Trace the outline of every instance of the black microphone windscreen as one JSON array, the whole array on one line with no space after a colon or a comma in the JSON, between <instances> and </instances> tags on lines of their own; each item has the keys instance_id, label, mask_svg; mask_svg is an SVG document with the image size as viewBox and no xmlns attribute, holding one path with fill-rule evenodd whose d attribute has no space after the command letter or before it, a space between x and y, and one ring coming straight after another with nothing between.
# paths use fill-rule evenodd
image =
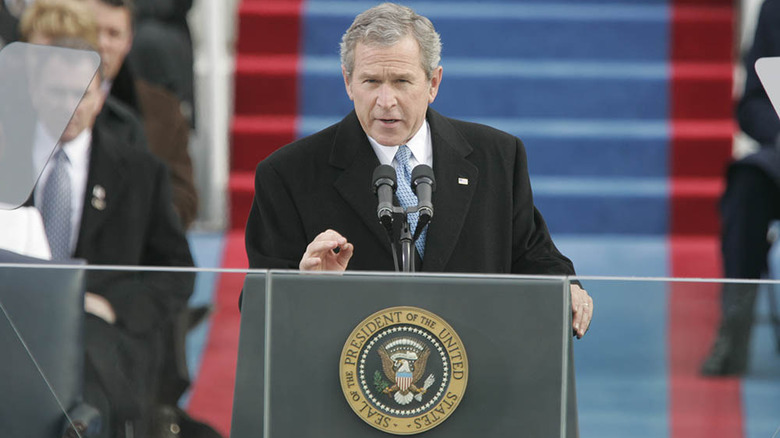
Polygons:
<instances>
[{"instance_id":1,"label":"black microphone windscreen","mask_svg":"<svg viewBox=\"0 0 780 438\"><path fill-rule=\"evenodd\" d=\"M430 181L426 181L431 185L431 190L434 191L435 189L435 180L433 171L431 167L424 164L420 164L415 167L412 171L411 177L413 189L417 186L419 178L426 178Z\"/></svg>"},{"instance_id":2,"label":"black microphone windscreen","mask_svg":"<svg viewBox=\"0 0 780 438\"><path fill-rule=\"evenodd\" d=\"M397 184L396 171L392 166L388 165L380 165L374 170L372 180L372 189L375 191L382 184L390 184L394 190Z\"/></svg>"}]
</instances>

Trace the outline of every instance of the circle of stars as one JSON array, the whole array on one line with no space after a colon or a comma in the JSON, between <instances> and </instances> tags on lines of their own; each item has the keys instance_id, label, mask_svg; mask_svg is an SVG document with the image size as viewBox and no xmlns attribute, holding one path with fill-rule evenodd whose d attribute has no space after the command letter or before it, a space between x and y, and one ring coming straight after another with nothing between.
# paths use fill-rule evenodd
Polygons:
<instances>
[{"instance_id":1,"label":"circle of stars","mask_svg":"<svg viewBox=\"0 0 780 438\"><path fill-rule=\"evenodd\" d=\"M446 352L437 339L426 330L413 326L395 326L377 334L373 339L371 339L363 351L360 359L359 372L359 380L365 396L378 408L389 414L399 416L412 416L420 414L435 406L437 402L445 392L449 382L449 360ZM436 393L429 401L424 404L413 409L398 409L390 407L379 401L370 388L365 375L366 361L368 356L372 349L382 338L396 334L402 334L402 332L406 332L420 336L426 339L432 344L442 360L443 373L440 384Z\"/></svg>"}]
</instances>

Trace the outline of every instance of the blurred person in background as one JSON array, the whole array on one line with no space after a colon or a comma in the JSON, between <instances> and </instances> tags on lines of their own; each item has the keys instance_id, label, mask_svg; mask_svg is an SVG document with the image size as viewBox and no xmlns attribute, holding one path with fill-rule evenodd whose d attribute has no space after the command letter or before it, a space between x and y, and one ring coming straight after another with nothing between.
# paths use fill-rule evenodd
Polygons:
<instances>
[{"instance_id":1,"label":"blurred person in background","mask_svg":"<svg viewBox=\"0 0 780 438\"><path fill-rule=\"evenodd\" d=\"M195 104L192 37L187 20L187 16L193 4L193 0L136 0L134 41L129 57L135 72L146 81L163 87L176 95L181 102L183 115L190 121L191 126L195 127Z\"/></svg>"},{"instance_id":2,"label":"blurred person in background","mask_svg":"<svg viewBox=\"0 0 780 438\"><path fill-rule=\"evenodd\" d=\"M133 124L126 113L128 108L142 120L150 151L165 162L169 169L173 188L173 202L186 230L197 216L198 196L194 183L193 167L189 151L189 122L182 112L181 102L175 94L164 87L147 81L135 72L127 59L133 45L133 25L134 3L130 0L79 0L84 2L94 14L98 28L98 47L106 77L102 85L105 92L126 106L110 104L104 115L119 125L116 129Z\"/></svg>"},{"instance_id":3,"label":"blurred person in background","mask_svg":"<svg viewBox=\"0 0 780 438\"><path fill-rule=\"evenodd\" d=\"M53 161L66 169L70 188L70 214L47 214L47 193L55 171L45 168L33 200L42 211L55 259L71 257L84 259L90 264L142 266L194 266L180 220L173 207L168 173L164 165L145 148L135 145L119 130L114 129L108 118L97 116L107 99L100 87L103 77L99 74L90 86L62 137ZM113 273L98 271L89 274L87 281L86 362L85 399L101 410L106 426L103 437L124 436L130 429L138 436L157 436L156 422L164 366L172 355L168 341L175 318L182 314L193 287L194 275L187 273ZM36 44L63 44L63 38L83 36L94 41L68 39L70 46L93 47L97 42L97 30L92 12L83 5L69 0L38 0L22 17L22 27L26 39ZM55 239L49 225L70 231L68 239ZM59 135L36 127L36 137ZM59 71L73 72L84 66L63 65ZM69 226L56 225L57 218L70 217ZM56 144L57 140L40 142L34 139L33 144ZM38 86L46 91L46 83Z\"/></svg>"},{"instance_id":4,"label":"blurred person in background","mask_svg":"<svg viewBox=\"0 0 780 438\"><path fill-rule=\"evenodd\" d=\"M99 17L100 32L96 42L104 63L105 79L101 88L112 97L106 99L100 118L105 118L113 131L125 138L135 147L148 148L168 165L173 188L173 203L184 226L187 230L197 216L198 196L194 183L193 167L189 152L189 123L182 113L182 103L173 93L158 85L154 85L141 79L136 79L124 61L132 45L133 34L132 27L133 0L113 1L71 0L88 2L92 11ZM29 42L28 36L32 31L30 24L23 21L17 26L18 20L4 9L0 9L0 35L9 35L8 43L18 37ZM57 22L36 20L36 26L42 26L41 33L52 33L45 28ZM26 10L32 2L28 2L17 9Z\"/></svg>"},{"instance_id":5,"label":"blurred person in background","mask_svg":"<svg viewBox=\"0 0 780 438\"><path fill-rule=\"evenodd\" d=\"M187 373L184 334L192 319L189 310L177 305L177 311L162 321L159 362L162 367L153 379L151 399L144 399L144 415L153 417L153 426L146 417L143 429L153 429L152 436L168 436L176 431L186 432L190 436L213 437L219 436L211 427L192 419L177 407L177 401L189 384L189 377ZM124 49L120 50L117 57L116 45L110 45L110 34L115 34L115 26L129 25L129 8L112 6L106 14L95 13L103 3L85 3L72 0L41 0L29 8L22 21L22 35L30 42L44 44L58 38L81 35L93 41L96 47L103 40L101 55L105 53L101 67L106 67L111 72L117 71L117 64L123 60ZM96 119L95 124L122 141L124 146L149 155L143 128L132 110L113 96L106 94L106 83L111 84L110 79L107 75L100 80L100 96L105 99L103 107ZM150 141L156 138L159 145L165 144L169 149L162 152L184 151L186 156L186 141L176 141L188 133L187 123L180 114L178 102L167 105L152 105L145 122L163 135L149 137ZM141 102L148 101L155 102L154 95L142 94ZM177 223L183 214L174 214ZM103 26L98 26L102 17ZM177 102L173 99L166 102Z\"/></svg>"},{"instance_id":6,"label":"blurred person in background","mask_svg":"<svg viewBox=\"0 0 780 438\"><path fill-rule=\"evenodd\" d=\"M170 186L164 165L147 151L131 147L95 119L103 103L99 73L84 94L73 117L60 138L51 160L46 161L51 150L35 150L42 145L54 144L46 138L53 135L44 124L36 126L33 143L35 164L43 170L33 197L33 204L41 210L54 261L81 258L91 265L191 267L193 263L186 238L170 202ZM183 309L194 287L194 276L188 273L91 271L87 273L85 304L85 400L100 410L104 426L101 437L124 437L129 430L136 436L150 436L156 395L164 353L163 335L172 318ZM74 62L65 57L56 57L44 63L38 85L46 93L54 87L64 90L61 81L51 82L58 72L68 71L75 77L89 74L90 65ZM86 50L90 45L82 40L52 40L54 45ZM65 87L71 87L70 92L62 92L63 99L81 95L81 90L66 77Z\"/></svg>"},{"instance_id":7,"label":"blurred person in background","mask_svg":"<svg viewBox=\"0 0 780 438\"><path fill-rule=\"evenodd\" d=\"M737 118L741 129L760 144L760 150L731 164L727 172L727 186L721 201L721 246L725 277L733 279L759 279L767 270L769 244L767 234L771 221L780 220L780 121L756 73L754 65L759 58L780 56L780 0L766 0L761 7L752 47L744 59L746 78L744 91L737 108ZM721 319L715 342L701 369L702 374L710 376L742 375L748 370L749 347L753 321L753 313L758 288L757 284L724 284L721 293Z\"/></svg>"}]
</instances>

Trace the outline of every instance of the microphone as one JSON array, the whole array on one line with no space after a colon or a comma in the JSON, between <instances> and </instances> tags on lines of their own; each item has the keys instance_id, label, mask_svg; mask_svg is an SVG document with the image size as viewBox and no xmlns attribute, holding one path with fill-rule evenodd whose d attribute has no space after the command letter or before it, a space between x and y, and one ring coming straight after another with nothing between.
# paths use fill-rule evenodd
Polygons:
<instances>
[{"instance_id":1,"label":"microphone","mask_svg":"<svg viewBox=\"0 0 780 438\"><path fill-rule=\"evenodd\" d=\"M377 215L381 223L390 231L392 224L393 202L393 195L397 186L396 179L396 171L391 165L380 165L374 170L372 180L372 188L378 199Z\"/></svg>"},{"instance_id":2,"label":"microphone","mask_svg":"<svg viewBox=\"0 0 780 438\"><path fill-rule=\"evenodd\" d=\"M412 183L412 188L417 196L418 200L418 208L419 216L417 228L415 232L415 240L419 235L423 228L431 219L433 215L432 192L435 191L435 182L433 170L429 165L422 164L417 166L413 169L411 177Z\"/></svg>"}]
</instances>

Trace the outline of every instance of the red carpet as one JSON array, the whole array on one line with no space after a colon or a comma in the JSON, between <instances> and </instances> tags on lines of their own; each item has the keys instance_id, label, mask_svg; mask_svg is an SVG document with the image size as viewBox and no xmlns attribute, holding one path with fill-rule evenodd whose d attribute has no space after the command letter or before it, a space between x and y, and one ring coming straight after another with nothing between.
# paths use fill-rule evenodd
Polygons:
<instances>
[{"instance_id":1,"label":"red carpet","mask_svg":"<svg viewBox=\"0 0 780 438\"><path fill-rule=\"evenodd\" d=\"M731 0L674 0L672 12L672 42L671 119L673 130L671 142L671 179L670 274L674 277L716 278L721 276L719 254L717 201L723 191L723 173L730 158L734 128L732 109L733 38L735 14ZM699 376L699 368L712 343L720 312L718 284L673 283L670 288L669 313L670 437L675 438L738 438L744 435L739 379L705 379Z\"/></svg>"},{"instance_id":2,"label":"red carpet","mask_svg":"<svg viewBox=\"0 0 780 438\"><path fill-rule=\"evenodd\" d=\"M292 141L294 137L298 97L298 57L302 0L242 0L239 7L235 81L235 113L231 128L231 171L228 185L230 200L230 232L226 238L222 268L247 268L243 233L254 193L253 178L256 164L277 148ZM208 342L204 354L199 376L194 388L189 406L190 413L211 423L227 438L230 430L240 319L237 305L244 278L242 274L222 274L218 281L215 301L216 311L212 319Z\"/></svg>"},{"instance_id":3,"label":"red carpet","mask_svg":"<svg viewBox=\"0 0 780 438\"><path fill-rule=\"evenodd\" d=\"M732 103L733 42L735 13L731 0L672 0L671 43L670 114L672 133L670 149L671 207L670 235L675 236L685 235L716 236L719 229L716 206L724 169L730 159L734 129Z\"/></svg>"},{"instance_id":4,"label":"red carpet","mask_svg":"<svg viewBox=\"0 0 780 438\"><path fill-rule=\"evenodd\" d=\"M214 303L215 311L211 319L211 326L198 377L193 389L188 409L190 414L211 424L226 437L229 436L235 378L240 320L238 305L238 298L243 285L244 274L224 273L218 279ZM227 268L245 269L249 266L245 255L243 230L227 234L224 248L222 267Z\"/></svg>"},{"instance_id":5,"label":"red carpet","mask_svg":"<svg viewBox=\"0 0 780 438\"><path fill-rule=\"evenodd\" d=\"M743 421L739 379L732 378L716 379L699 377L699 368L712 343L720 312L719 299L720 284L683 283L673 283L670 289L669 341L670 411L670 437L675 438L739 438L743 436ZM672 269L671 274L675 277L707 277L712 278L720 276L719 243L716 238L689 238L679 237L671 239L670 245Z\"/></svg>"},{"instance_id":6,"label":"red carpet","mask_svg":"<svg viewBox=\"0 0 780 438\"><path fill-rule=\"evenodd\" d=\"M242 230L245 226L253 193L252 179L255 165L279 147L294 140L298 103L298 82L302 0L242 0L238 9L239 18L236 54L234 121L231 127L231 169L229 186L231 229Z\"/></svg>"}]
</instances>

